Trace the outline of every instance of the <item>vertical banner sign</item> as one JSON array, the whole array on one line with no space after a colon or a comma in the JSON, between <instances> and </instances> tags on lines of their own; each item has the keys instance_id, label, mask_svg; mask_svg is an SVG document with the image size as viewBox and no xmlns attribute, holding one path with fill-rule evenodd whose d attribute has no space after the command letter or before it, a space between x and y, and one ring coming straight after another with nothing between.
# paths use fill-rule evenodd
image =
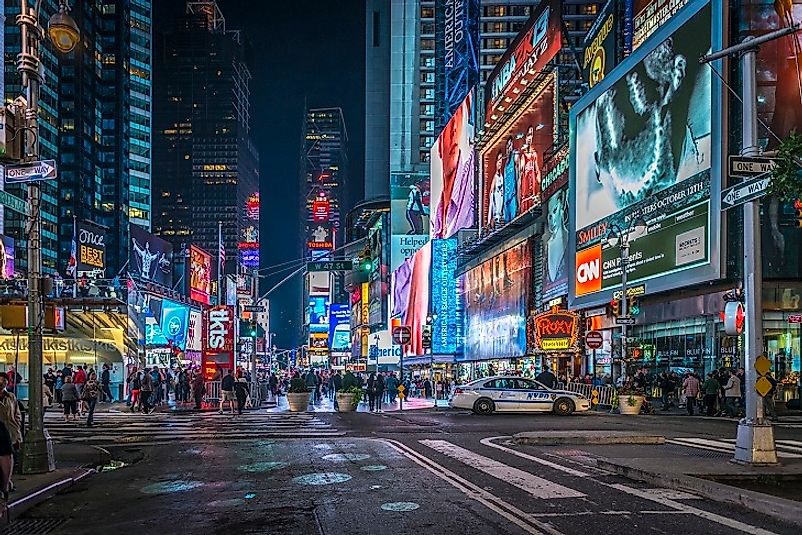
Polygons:
<instances>
[{"instance_id":1,"label":"vertical banner sign","mask_svg":"<svg viewBox=\"0 0 802 535\"><path fill-rule=\"evenodd\" d=\"M594 87L617 64L617 41L616 0L608 0L600 12L587 34L583 45L582 60L583 79L588 83L590 88Z\"/></svg>"},{"instance_id":2,"label":"vertical banner sign","mask_svg":"<svg viewBox=\"0 0 802 535\"><path fill-rule=\"evenodd\" d=\"M0 279L9 280L14 278L15 270L14 251L15 247L13 238L4 235L0 235Z\"/></svg>"},{"instance_id":3,"label":"vertical banner sign","mask_svg":"<svg viewBox=\"0 0 802 535\"><path fill-rule=\"evenodd\" d=\"M432 353L437 354L455 354L457 347L458 322L462 320L458 316L456 268L458 245L456 238L432 240L432 277L431 300L433 324L432 339Z\"/></svg>"},{"instance_id":4,"label":"vertical banner sign","mask_svg":"<svg viewBox=\"0 0 802 535\"><path fill-rule=\"evenodd\" d=\"M235 310L233 306L216 306L203 310L203 349L202 362L203 372L207 379L211 380L214 376L218 367L233 368L234 364L234 324Z\"/></svg>"},{"instance_id":5,"label":"vertical banner sign","mask_svg":"<svg viewBox=\"0 0 802 535\"><path fill-rule=\"evenodd\" d=\"M436 86L435 109L436 132L445 125L473 87L479 80L479 30L480 0L435 0L435 80Z\"/></svg>"},{"instance_id":6,"label":"vertical banner sign","mask_svg":"<svg viewBox=\"0 0 802 535\"><path fill-rule=\"evenodd\" d=\"M77 238L78 244L77 272L83 272L104 271L106 266L105 245L105 237L106 231L105 227L86 221L79 221L78 226Z\"/></svg>"},{"instance_id":7,"label":"vertical banner sign","mask_svg":"<svg viewBox=\"0 0 802 535\"><path fill-rule=\"evenodd\" d=\"M211 292L212 262L211 254L193 245L190 248L190 261L188 265L189 275L190 297L205 304L209 304Z\"/></svg>"},{"instance_id":8,"label":"vertical banner sign","mask_svg":"<svg viewBox=\"0 0 802 535\"><path fill-rule=\"evenodd\" d=\"M391 173L390 193L391 197L391 247L390 272L394 271L400 267L406 259L411 257L429 240L431 207L430 177L428 173Z\"/></svg>"}]
</instances>

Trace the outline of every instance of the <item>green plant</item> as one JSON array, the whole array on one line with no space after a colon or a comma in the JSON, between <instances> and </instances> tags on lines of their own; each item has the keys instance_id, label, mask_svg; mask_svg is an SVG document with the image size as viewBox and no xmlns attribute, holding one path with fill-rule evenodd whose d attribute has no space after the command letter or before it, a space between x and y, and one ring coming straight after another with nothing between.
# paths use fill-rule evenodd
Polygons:
<instances>
[{"instance_id":1,"label":"green plant","mask_svg":"<svg viewBox=\"0 0 802 535\"><path fill-rule=\"evenodd\" d=\"M350 386L340 390L339 393L344 394L353 394L352 403L352 407L357 407L361 401L363 397L363 390L356 386Z\"/></svg>"},{"instance_id":2,"label":"green plant","mask_svg":"<svg viewBox=\"0 0 802 535\"><path fill-rule=\"evenodd\" d=\"M636 398L632 395L630 394L627 399L627 404L629 407L633 407L636 406L637 402Z\"/></svg>"},{"instance_id":3,"label":"green plant","mask_svg":"<svg viewBox=\"0 0 802 535\"><path fill-rule=\"evenodd\" d=\"M793 130L778 146L776 155L777 165L772 171L772 178L766 194L776 196L783 200L794 200L802 197L802 135Z\"/></svg>"},{"instance_id":4,"label":"green plant","mask_svg":"<svg viewBox=\"0 0 802 535\"><path fill-rule=\"evenodd\" d=\"M288 393L306 393L310 392L304 381L299 377L295 377L291 379L289 390L288 389Z\"/></svg>"}]
</instances>

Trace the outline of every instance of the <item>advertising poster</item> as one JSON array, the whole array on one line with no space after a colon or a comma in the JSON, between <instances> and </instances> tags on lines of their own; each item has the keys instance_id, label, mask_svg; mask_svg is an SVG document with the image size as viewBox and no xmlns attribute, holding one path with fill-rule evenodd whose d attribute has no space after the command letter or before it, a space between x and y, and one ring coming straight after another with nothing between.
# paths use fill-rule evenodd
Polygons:
<instances>
[{"instance_id":1,"label":"advertising poster","mask_svg":"<svg viewBox=\"0 0 802 535\"><path fill-rule=\"evenodd\" d=\"M348 352L350 344L350 325L351 307L347 304L331 304L329 308L329 348L331 351Z\"/></svg>"},{"instance_id":2,"label":"advertising poster","mask_svg":"<svg viewBox=\"0 0 802 535\"><path fill-rule=\"evenodd\" d=\"M688 0L631 0L633 4L632 9L633 16L632 27L632 52L643 44L646 39L671 17L677 13L680 9L688 3Z\"/></svg>"},{"instance_id":3,"label":"advertising poster","mask_svg":"<svg viewBox=\"0 0 802 535\"><path fill-rule=\"evenodd\" d=\"M195 309L190 309L188 317L189 321L189 326L187 338L186 350L191 351L200 352L202 349L202 316L201 312Z\"/></svg>"},{"instance_id":4,"label":"advertising poster","mask_svg":"<svg viewBox=\"0 0 802 535\"><path fill-rule=\"evenodd\" d=\"M329 329L328 313L329 301L327 296L313 296L309 298L308 314L309 316L309 325L310 331L317 332L327 332Z\"/></svg>"},{"instance_id":5,"label":"advertising poster","mask_svg":"<svg viewBox=\"0 0 802 535\"><path fill-rule=\"evenodd\" d=\"M482 152L482 211L480 225L484 232L490 232L504 226L531 209L541 204L541 192L543 156L554 144L554 128L556 79L553 75L525 112L519 115L507 130L496 135Z\"/></svg>"},{"instance_id":6,"label":"advertising poster","mask_svg":"<svg viewBox=\"0 0 802 535\"><path fill-rule=\"evenodd\" d=\"M429 312L430 290L430 274L432 254L431 242L428 242L399 268L394 274L394 312L397 312L402 321L402 325L410 326L412 333L411 343L405 346L405 354L412 356L426 354L422 344L422 328L425 324Z\"/></svg>"},{"instance_id":7,"label":"advertising poster","mask_svg":"<svg viewBox=\"0 0 802 535\"><path fill-rule=\"evenodd\" d=\"M172 345L182 350L186 349L189 314L189 307L166 299L162 301L161 314L161 329L163 334Z\"/></svg>"},{"instance_id":8,"label":"advertising poster","mask_svg":"<svg viewBox=\"0 0 802 535\"><path fill-rule=\"evenodd\" d=\"M567 189L560 189L546 201L546 225L542 240L543 256L542 301L547 302L554 298L567 294L568 286L568 276L566 259L569 240L568 194Z\"/></svg>"},{"instance_id":9,"label":"advertising poster","mask_svg":"<svg viewBox=\"0 0 802 535\"><path fill-rule=\"evenodd\" d=\"M698 59L710 50L711 34L711 8L700 4L698 12L678 26L673 35L655 43L650 51L634 55L613 81L609 77L571 110L573 158L572 162L573 198L568 201L571 208L572 269L571 284L574 303L593 304L609 300L609 292L601 293L620 284L621 274L620 248L607 245L605 238L610 231L620 233L630 229L629 283L643 282L655 291L694 283L690 273L669 279L667 275L702 266L709 268L696 272L696 283L711 276L711 246L717 247L718 231L711 234L711 166L713 160L712 127L712 82L710 69L699 64ZM635 232L636 218L642 218L649 227Z\"/></svg>"},{"instance_id":10,"label":"advertising poster","mask_svg":"<svg viewBox=\"0 0 802 535\"><path fill-rule=\"evenodd\" d=\"M431 198L434 204L434 210L430 225L431 239L450 238L460 229L474 227L474 209L475 153L473 149L474 139L473 94L469 93L465 99L457 108L431 149L430 156Z\"/></svg>"},{"instance_id":11,"label":"advertising poster","mask_svg":"<svg viewBox=\"0 0 802 535\"><path fill-rule=\"evenodd\" d=\"M166 287L172 287L173 248L170 243L150 233L139 226L130 224L131 248L129 254L129 272L131 276L144 281L151 281Z\"/></svg>"},{"instance_id":12,"label":"advertising poster","mask_svg":"<svg viewBox=\"0 0 802 535\"><path fill-rule=\"evenodd\" d=\"M435 76L436 90L435 115L437 128L442 127L452 116L470 91L479 81L479 34L480 0L435 0Z\"/></svg>"},{"instance_id":13,"label":"advertising poster","mask_svg":"<svg viewBox=\"0 0 802 535\"><path fill-rule=\"evenodd\" d=\"M79 273L89 272L104 271L106 267L105 244L106 228L91 222L85 221L79 221L77 235L77 269Z\"/></svg>"},{"instance_id":14,"label":"advertising poster","mask_svg":"<svg viewBox=\"0 0 802 535\"><path fill-rule=\"evenodd\" d=\"M524 28L502 57L486 82L486 113L485 121L491 123L499 118L504 110L511 106L531 79L527 78L531 73L540 72L556 55L560 49L562 41L561 22L561 3L557 0L543 0L537 7Z\"/></svg>"},{"instance_id":15,"label":"advertising poster","mask_svg":"<svg viewBox=\"0 0 802 535\"><path fill-rule=\"evenodd\" d=\"M524 241L473 268L463 275L463 301L466 321L464 354L466 360L497 359L521 357L526 354L526 325L532 282L531 262L532 249L529 241Z\"/></svg>"},{"instance_id":16,"label":"advertising poster","mask_svg":"<svg viewBox=\"0 0 802 535\"><path fill-rule=\"evenodd\" d=\"M234 364L235 326L235 310L233 306L222 305L208 308L203 311L202 369L207 380L212 380L219 368L232 369Z\"/></svg>"},{"instance_id":17,"label":"advertising poster","mask_svg":"<svg viewBox=\"0 0 802 535\"><path fill-rule=\"evenodd\" d=\"M334 230L332 225L327 223L318 223L307 227L307 248L314 251L334 249Z\"/></svg>"},{"instance_id":18,"label":"advertising poster","mask_svg":"<svg viewBox=\"0 0 802 535\"><path fill-rule=\"evenodd\" d=\"M192 245L190 248L189 276L190 294L191 298L206 304L210 303L212 268L212 258L210 254L196 246Z\"/></svg>"},{"instance_id":19,"label":"advertising poster","mask_svg":"<svg viewBox=\"0 0 802 535\"><path fill-rule=\"evenodd\" d=\"M14 254L15 250L15 246L13 238L4 235L0 235L0 279L5 280L9 280L14 278L15 268Z\"/></svg>"},{"instance_id":20,"label":"advertising poster","mask_svg":"<svg viewBox=\"0 0 802 535\"><path fill-rule=\"evenodd\" d=\"M259 268L260 262L260 247L258 242L242 242L238 244L240 260L240 265L247 268L251 268L255 269Z\"/></svg>"},{"instance_id":21,"label":"advertising poster","mask_svg":"<svg viewBox=\"0 0 802 535\"><path fill-rule=\"evenodd\" d=\"M587 34L583 46L581 64L584 79L591 89L607 75L617 63L617 39L616 0L608 0L606 4L602 7L596 19Z\"/></svg>"},{"instance_id":22,"label":"advertising poster","mask_svg":"<svg viewBox=\"0 0 802 535\"><path fill-rule=\"evenodd\" d=\"M310 272L307 274L308 294L314 296L319 295L328 297L330 292L331 276L330 272L324 271L319 271L317 272Z\"/></svg>"},{"instance_id":23,"label":"advertising poster","mask_svg":"<svg viewBox=\"0 0 802 535\"><path fill-rule=\"evenodd\" d=\"M395 271L405 259L409 258L429 240L430 192L430 182L429 173L391 173L390 193L391 197L391 260L390 267L391 271Z\"/></svg>"},{"instance_id":24,"label":"advertising poster","mask_svg":"<svg viewBox=\"0 0 802 535\"><path fill-rule=\"evenodd\" d=\"M432 354L455 354L457 350L457 340L462 322L461 309L458 305L457 280L456 273L458 253L458 242L456 238L432 240L431 305L433 322L432 329Z\"/></svg>"}]
</instances>

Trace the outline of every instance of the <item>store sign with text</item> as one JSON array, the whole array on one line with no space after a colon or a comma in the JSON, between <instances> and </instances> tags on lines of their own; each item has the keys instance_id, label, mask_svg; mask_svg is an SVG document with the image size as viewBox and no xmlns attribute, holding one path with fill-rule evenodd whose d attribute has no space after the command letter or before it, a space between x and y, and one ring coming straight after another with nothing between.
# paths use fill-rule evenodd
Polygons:
<instances>
[{"instance_id":1,"label":"store sign with text","mask_svg":"<svg viewBox=\"0 0 802 535\"><path fill-rule=\"evenodd\" d=\"M568 311L550 311L531 317L528 328L530 347L536 352L561 352L578 350L578 338L579 318L578 314Z\"/></svg>"},{"instance_id":2,"label":"store sign with text","mask_svg":"<svg viewBox=\"0 0 802 535\"><path fill-rule=\"evenodd\" d=\"M77 232L77 246L78 250L77 261L77 268L79 273L95 271L104 271L106 266L105 254L106 250L105 240L107 229L94 223L86 221L79 221Z\"/></svg>"}]
</instances>

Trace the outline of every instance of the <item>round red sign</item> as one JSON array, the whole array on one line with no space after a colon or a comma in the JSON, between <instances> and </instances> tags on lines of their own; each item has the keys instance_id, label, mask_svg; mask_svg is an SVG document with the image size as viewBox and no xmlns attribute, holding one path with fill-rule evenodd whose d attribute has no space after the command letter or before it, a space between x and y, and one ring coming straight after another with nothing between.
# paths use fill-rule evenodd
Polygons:
<instances>
[{"instance_id":1,"label":"round red sign","mask_svg":"<svg viewBox=\"0 0 802 535\"><path fill-rule=\"evenodd\" d=\"M598 331L589 331L585 336L585 341L588 348L593 349L598 349L602 347L603 343L603 338L602 334Z\"/></svg>"}]
</instances>

